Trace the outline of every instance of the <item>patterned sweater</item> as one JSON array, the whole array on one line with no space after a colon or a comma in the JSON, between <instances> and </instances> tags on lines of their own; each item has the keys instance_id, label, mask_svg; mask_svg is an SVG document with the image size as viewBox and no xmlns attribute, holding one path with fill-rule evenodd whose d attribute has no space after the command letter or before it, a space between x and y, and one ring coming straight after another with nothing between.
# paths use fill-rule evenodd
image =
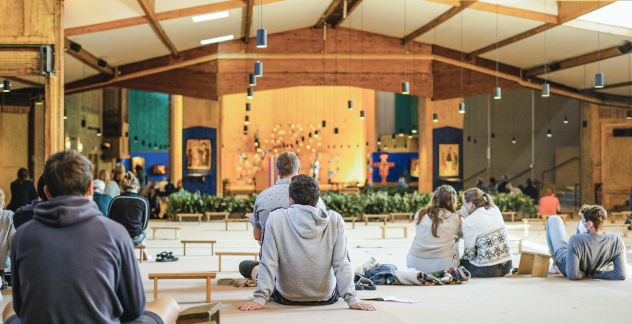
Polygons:
<instances>
[{"instance_id":1,"label":"patterned sweater","mask_svg":"<svg viewBox=\"0 0 632 324\"><path fill-rule=\"evenodd\" d=\"M464 239L464 259L469 260L471 264L481 267L484 266L490 266L506 262L512 260L512 254L508 244L508 236L502 215L497 207L494 206L488 209L479 208L466 218L462 223L462 231Z\"/></svg>"}]
</instances>

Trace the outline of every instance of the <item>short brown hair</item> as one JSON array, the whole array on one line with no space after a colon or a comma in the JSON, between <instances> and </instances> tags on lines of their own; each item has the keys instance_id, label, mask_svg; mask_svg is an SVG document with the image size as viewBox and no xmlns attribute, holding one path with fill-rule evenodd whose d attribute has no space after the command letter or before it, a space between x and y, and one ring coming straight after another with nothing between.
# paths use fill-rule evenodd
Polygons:
<instances>
[{"instance_id":1,"label":"short brown hair","mask_svg":"<svg viewBox=\"0 0 632 324\"><path fill-rule=\"evenodd\" d=\"M580 217L584 218L586 222L591 221L593 224L596 231L603 228L606 222L607 217L607 213L605 209L598 205L583 205L579 212Z\"/></svg>"},{"instance_id":2,"label":"short brown hair","mask_svg":"<svg viewBox=\"0 0 632 324\"><path fill-rule=\"evenodd\" d=\"M289 196L293 199L296 204L303 205L308 205L316 208L320 195L320 189L318 184L315 179L308 175L297 175L292 178L289 187Z\"/></svg>"},{"instance_id":3,"label":"short brown hair","mask_svg":"<svg viewBox=\"0 0 632 324\"><path fill-rule=\"evenodd\" d=\"M282 153L277 157L276 166L280 177L285 177L297 174L300 164L299 160L296 154L292 152L287 151Z\"/></svg>"},{"instance_id":4,"label":"short brown hair","mask_svg":"<svg viewBox=\"0 0 632 324\"><path fill-rule=\"evenodd\" d=\"M5 200L5 194L3 190L1 188L0 191L0 204L2 204Z\"/></svg>"},{"instance_id":5,"label":"short brown hair","mask_svg":"<svg viewBox=\"0 0 632 324\"><path fill-rule=\"evenodd\" d=\"M93 178L92 175L92 165L90 161L76 151L72 150L65 150L51 155L45 165L44 175L49 194L53 197L68 195L79 196L85 196L88 191Z\"/></svg>"}]
</instances>

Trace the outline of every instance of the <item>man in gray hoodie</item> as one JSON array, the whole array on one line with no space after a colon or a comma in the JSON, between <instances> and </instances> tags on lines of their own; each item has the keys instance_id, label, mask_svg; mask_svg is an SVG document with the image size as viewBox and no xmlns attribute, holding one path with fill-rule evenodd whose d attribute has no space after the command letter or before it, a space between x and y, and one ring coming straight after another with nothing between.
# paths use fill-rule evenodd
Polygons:
<instances>
[{"instance_id":1,"label":"man in gray hoodie","mask_svg":"<svg viewBox=\"0 0 632 324\"><path fill-rule=\"evenodd\" d=\"M277 210L270 213L267 220L257 281L258 287L254 294L255 300L240 307L244 311L262 309L268 299L273 298L275 302L287 305L316 306L335 304L341 296L352 309L365 310L376 310L371 304L358 301L354 286L354 274L348 258L344 222L340 214L317 207L319 196L319 187L317 182L308 175L297 175L292 178L289 188L290 208Z\"/></svg>"}]
</instances>

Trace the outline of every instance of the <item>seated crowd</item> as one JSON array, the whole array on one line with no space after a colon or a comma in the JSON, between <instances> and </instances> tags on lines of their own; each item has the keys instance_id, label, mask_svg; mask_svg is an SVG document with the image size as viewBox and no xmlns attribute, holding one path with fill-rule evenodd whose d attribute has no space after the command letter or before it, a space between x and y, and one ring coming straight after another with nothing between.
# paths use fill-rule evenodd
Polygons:
<instances>
[{"instance_id":1,"label":"seated crowd","mask_svg":"<svg viewBox=\"0 0 632 324\"><path fill-rule=\"evenodd\" d=\"M46 163L44 173L38 182L37 199L17 207L15 211L5 210L5 193L0 189L0 260L11 272L13 301L3 311L3 323L175 323L180 307L171 297L163 297L147 303L140 273L134 254L134 246L143 244L147 236L145 230L154 205L138 194L141 184L131 171L123 175L113 191L120 186L120 194L113 198L107 195L109 176L102 175L102 180L93 180L91 162L75 151L63 151L52 155ZM328 210L320 197L319 185L312 177L300 174L299 158L293 153L284 151L277 159L275 166L280 180L257 197L251 217L255 238L261 246L261 261L243 261L238 268L243 276L257 282L254 300L239 307L245 311L262 309L269 299L284 305L320 306L334 304L341 298L353 309L372 311L375 307L358 299L354 282L357 277L350 263L343 217L335 211ZM467 189L462 195L461 208L457 211L457 192L450 186L444 185L436 189L429 204L415 214L416 234L406 260L408 268L427 273L460 267L474 277L501 277L511 273L513 256L508 243L509 238L501 212L489 195L478 188ZM608 216L601 206L582 206L578 233L568 238L561 217L548 217L546 236L549 250L562 274L572 280L587 278L622 280L626 278L626 254L624 242L618 235L602 233ZM20 188L32 198L28 177L19 172ZM464 241L464 254L459 253L459 239ZM543 206L556 208L553 201ZM604 270L610 263L615 267L611 270Z\"/></svg>"}]
</instances>

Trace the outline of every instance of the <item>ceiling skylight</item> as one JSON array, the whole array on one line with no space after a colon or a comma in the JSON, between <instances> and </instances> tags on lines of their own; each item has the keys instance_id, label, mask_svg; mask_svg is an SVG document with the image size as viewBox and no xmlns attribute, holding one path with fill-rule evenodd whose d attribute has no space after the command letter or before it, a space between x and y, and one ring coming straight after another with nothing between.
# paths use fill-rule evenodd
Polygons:
<instances>
[{"instance_id":1,"label":"ceiling skylight","mask_svg":"<svg viewBox=\"0 0 632 324\"><path fill-rule=\"evenodd\" d=\"M632 12L632 1L617 1L617 2L610 4L599 9L577 18L579 20L583 20L608 25L630 28L632 28L632 19L629 17Z\"/></svg>"},{"instance_id":2,"label":"ceiling skylight","mask_svg":"<svg viewBox=\"0 0 632 324\"><path fill-rule=\"evenodd\" d=\"M229 12L227 11L221 11L223 12L218 12L207 14L195 16L192 17L193 22L199 22L217 19L228 17L229 17Z\"/></svg>"},{"instance_id":3,"label":"ceiling skylight","mask_svg":"<svg viewBox=\"0 0 632 324\"><path fill-rule=\"evenodd\" d=\"M208 39L202 40L199 42L203 45L211 44L234 39L234 35L226 35L228 36L224 36Z\"/></svg>"}]
</instances>

